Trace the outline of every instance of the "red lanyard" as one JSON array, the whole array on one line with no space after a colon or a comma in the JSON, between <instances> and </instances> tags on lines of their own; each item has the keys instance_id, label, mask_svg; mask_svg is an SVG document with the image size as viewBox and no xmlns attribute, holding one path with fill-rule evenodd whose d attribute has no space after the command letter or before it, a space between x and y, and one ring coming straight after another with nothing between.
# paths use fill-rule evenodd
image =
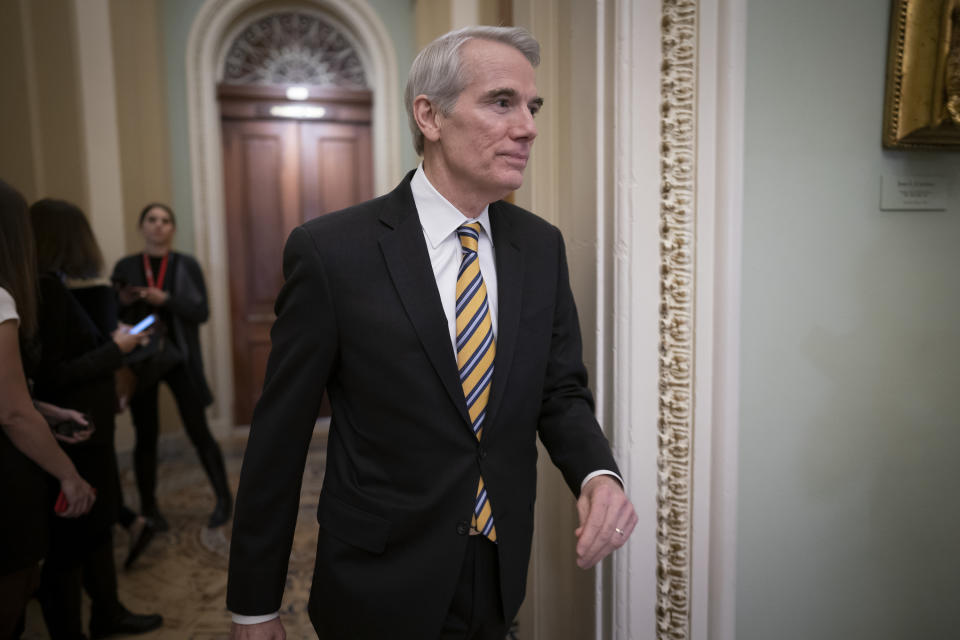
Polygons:
<instances>
[{"instance_id":1,"label":"red lanyard","mask_svg":"<svg viewBox=\"0 0 960 640\"><path fill-rule=\"evenodd\" d=\"M159 272L159 276L155 282L154 276L149 257L146 253L142 253L145 274L148 286L162 289L169 261L169 253L164 255L161 261Z\"/></svg>"}]
</instances>

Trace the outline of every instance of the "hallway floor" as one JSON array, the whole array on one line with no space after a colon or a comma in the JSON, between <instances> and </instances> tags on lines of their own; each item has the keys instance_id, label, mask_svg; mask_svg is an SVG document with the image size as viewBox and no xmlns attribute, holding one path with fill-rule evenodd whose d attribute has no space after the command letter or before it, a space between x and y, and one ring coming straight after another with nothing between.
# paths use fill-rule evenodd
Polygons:
<instances>
[{"instance_id":1,"label":"hallway floor","mask_svg":"<svg viewBox=\"0 0 960 640\"><path fill-rule=\"evenodd\" d=\"M119 574L120 599L130 610L139 613L161 613L164 618L164 627L153 632L136 636L113 636L149 640L218 640L228 638L230 621L225 605L229 535L228 527L212 530L204 526L214 501L212 492L189 444L181 433L162 440L158 494L160 510L170 522L170 532L158 534L130 571L122 571L128 543L126 532L120 527L115 528L115 553ZM301 494L301 506L290 563L282 612L288 638L315 638L306 612L317 532L315 510L321 486L326 452L326 430L314 434ZM245 438L237 438L223 443L228 472L234 491L238 480ZM40 640L48 637L36 600L29 605L24 640ZM132 472L126 455L127 463L121 458L122 481L129 505L136 507L136 492Z\"/></svg>"}]
</instances>

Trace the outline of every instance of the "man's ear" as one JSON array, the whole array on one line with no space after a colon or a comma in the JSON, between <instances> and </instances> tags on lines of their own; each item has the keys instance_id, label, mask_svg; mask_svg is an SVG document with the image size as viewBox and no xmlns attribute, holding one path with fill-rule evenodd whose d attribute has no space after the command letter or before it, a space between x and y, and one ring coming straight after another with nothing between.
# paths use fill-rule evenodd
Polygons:
<instances>
[{"instance_id":1,"label":"man's ear","mask_svg":"<svg viewBox=\"0 0 960 640\"><path fill-rule=\"evenodd\" d=\"M413 106L413 112L415 120L425 139L432 142L436 142L440 137L440 128L442 116L431 101L424 95L420 94L414 99Z\"/></svg>"}]
</instances>

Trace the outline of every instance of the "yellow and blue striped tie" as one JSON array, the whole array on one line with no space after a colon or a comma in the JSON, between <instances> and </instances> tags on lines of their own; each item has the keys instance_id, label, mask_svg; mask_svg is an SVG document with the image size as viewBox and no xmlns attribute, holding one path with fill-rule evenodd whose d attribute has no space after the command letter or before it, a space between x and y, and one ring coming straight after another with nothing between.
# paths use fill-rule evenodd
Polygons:
<instances>
[{"instance_id":1,"label":"yellow and blue striped tie","mask_svg":"<svg viewBox=\"0 0 960 640\"><path fill-rule=\"evenodd\" d=\"M480 440L489 397L495 351L495 343L486 289L479 266L478 254L479 222L461 225L457 230L462 249L462 261L459 269L456 287L456 307L457 357L460 379L474 433ZM492 541L496 542L496 533L489 499L481 475L477 490L472 521L472 526Z\"/></svg>"}]
</instances>

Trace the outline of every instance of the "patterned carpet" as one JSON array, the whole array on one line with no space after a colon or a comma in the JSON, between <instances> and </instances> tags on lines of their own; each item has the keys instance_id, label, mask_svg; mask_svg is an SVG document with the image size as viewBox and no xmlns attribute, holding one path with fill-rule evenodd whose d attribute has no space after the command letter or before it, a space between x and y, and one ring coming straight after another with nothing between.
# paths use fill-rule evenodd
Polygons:
<instances>
[{"instance_id":1,"label":"patterned carpet","mask_svg":"<svg viewBox=\"0 0 960 640\"><path fill-rule=\"evenodd\" d=\"M158 493L159 507L170 523L170 531L157 535L129 572L119 571L120 600L131 610L140 613L161 613L164 618L164 627L151 633L135 636L113 636L154 640L218 640L228 638L230 621L225 606L229 533L225 528L210 530L204 526L214 503L212 492L188 442L181 436L162 441ZM315 510L322 482L326 447L326 433L317 431L313 438L301 495L301 505L285 591L282 613L288 638L316 638L306 612L317 532ZM223 444L231 484L236 488L245 440L239 439ZM48 637L35 600L29 607L24 640L40 640ZM136 493L131 469L121 461L124 489L129 505L136 506ZM121 567L127 552L128 538L118 526L115 536L116 566Z\"/></svg>"}]
</instances>

